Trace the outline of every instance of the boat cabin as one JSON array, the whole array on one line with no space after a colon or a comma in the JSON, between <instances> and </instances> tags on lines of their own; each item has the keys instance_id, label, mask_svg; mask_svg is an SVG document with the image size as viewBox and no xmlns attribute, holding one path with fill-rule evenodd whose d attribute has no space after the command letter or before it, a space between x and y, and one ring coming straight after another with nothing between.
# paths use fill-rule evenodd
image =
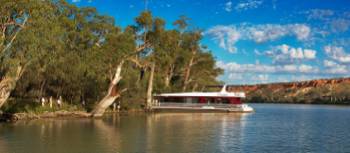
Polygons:
<instances>
[{"instance_id":1,"label":"boat cabin","mask_svg":"<svg viewBox=\"0 0 350 153\"><path fill-rule=\"evenodd\" d=\"M172 93L166 93L158 94L153 96L153 100L152 109L157 110L187 110L194 111L192 110L199 111L197 110L204 111L223 111L225 112L230 111L230 112L237 111L235 112L242 111L246 111L248 106L242 103L242 99L245 98L245 93L241 92L226 92L226 86L219 92L194 92ZM249 106L249 111L253 110Z\"/></svg>"},{"instance_id":2,"label":"boat cabin","mask_svg":"<svg viewBox=\"0 0 350 153\"><path fill-rule=\"evenodd\" d=\"M211 96L194 96L196 95L190 96L178 95L174 94L172 95L168 95L160 94L162 95L157 95L153 97L159 102L164 103L178 103L197 104L242 104L241 99L243 98L239 97L229 97Z\"/></svg>"}]
</instances>

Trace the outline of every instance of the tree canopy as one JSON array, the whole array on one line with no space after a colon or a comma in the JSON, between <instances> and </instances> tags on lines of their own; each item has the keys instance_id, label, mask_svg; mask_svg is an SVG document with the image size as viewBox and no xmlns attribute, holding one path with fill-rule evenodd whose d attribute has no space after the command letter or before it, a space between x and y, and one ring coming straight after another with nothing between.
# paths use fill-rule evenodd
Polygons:
<instances>
[{"instance_id":1,"label":"tree canopy","mask_svg":"<svg viewBox=\"0 0 350 153\"><path fill-rule=\"evenodd\" d=\"M3 0L0 6L0 98L7 100L5 93L10 93L14 99L37 99L51 96L57 98L61 95L64 100L72 104L80 104L83 100L89 105L85 106L89 108L102 98L113 77L115 69L121 60L126 60L122 72L123 79L118 83L118 87L128 89L121 97L124 107L140 107L144 104L148 81L150 73L150 63L155 63L153 92L202 90L203 86L220 83L216 78L224 71L215 66L215 58L207 48L201 45L201 31L189 27L187 22L188 18L183 16L172 23L179 28L171 29L164 28L167 23L163 18L155 17L148 11L141 12L139 16L135 18L135 23L123 28L118 26L112 17L99 14L95 8L84 7L80 8L68 3L64 0L48 0L44 1L30 0Z\"/></svg>"}]
</instances>

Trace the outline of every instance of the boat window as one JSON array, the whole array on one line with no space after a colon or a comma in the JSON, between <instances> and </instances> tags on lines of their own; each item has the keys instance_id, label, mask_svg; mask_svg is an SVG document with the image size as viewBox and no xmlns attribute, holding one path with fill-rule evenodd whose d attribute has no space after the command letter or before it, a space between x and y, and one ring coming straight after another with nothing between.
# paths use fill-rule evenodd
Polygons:
<instances>
[{"instance_id":1,"label":"boat window","mask_svg":"<svg viewBox=\"0 0 350 153\"><path fill-rule=\"evenodd\" d=\"M229 99L227 98L223 98L222 101L223 104L229 104Z\"/></svg>"}]
</instances>

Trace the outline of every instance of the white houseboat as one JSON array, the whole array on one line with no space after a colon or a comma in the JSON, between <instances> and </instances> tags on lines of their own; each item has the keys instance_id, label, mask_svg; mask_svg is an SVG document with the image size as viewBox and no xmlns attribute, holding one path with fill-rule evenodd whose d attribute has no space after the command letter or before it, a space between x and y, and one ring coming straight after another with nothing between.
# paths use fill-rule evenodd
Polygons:
<instances>
[{"instance_id":1,"label":"white houseboat","mask_svg":"<svg viewBox=\"0 0 350 153\"><path fill-rule=\"evenodd\" d=\"M153 96L153 101L152 110L157 111L163 111L163 112L173 111L184 112L182 111L197 112L251 112L255 110L251 107L246 104L242 104L242 98L245 98L245 92L226 92L226 86L224 86L220 92L194 92L172 93L166 93L158 94Z\"/></svg>"}]
</instances>

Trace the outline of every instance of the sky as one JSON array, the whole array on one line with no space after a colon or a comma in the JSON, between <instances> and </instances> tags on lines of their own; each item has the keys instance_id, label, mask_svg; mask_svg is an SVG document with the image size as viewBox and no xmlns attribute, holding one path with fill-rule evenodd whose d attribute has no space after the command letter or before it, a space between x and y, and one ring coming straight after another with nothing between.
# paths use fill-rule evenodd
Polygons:
<instances>
[{"instance_id":1,"label":"sky","mask_svg":"<svg viewBox=\"0 0 350 153\"><path fill-rule=\"evenodd\" d=\"M167 21L167 28L173 28L171 23L183 15L189 18L190 27L203 30L203 39L201 43L209 48L214 55L217 61L216 65L226 71L219 79L229 84L249 84L279 82L300 81L324 78L350 77L350 0L148 0L147 5L144 0L69 0L80 7L86 6L95 7L102 14L112 16L116 19L116 24L123 27L134 23L134 18L147 7L155 16L163 18Z\"/></svg>"}]
</instances>

